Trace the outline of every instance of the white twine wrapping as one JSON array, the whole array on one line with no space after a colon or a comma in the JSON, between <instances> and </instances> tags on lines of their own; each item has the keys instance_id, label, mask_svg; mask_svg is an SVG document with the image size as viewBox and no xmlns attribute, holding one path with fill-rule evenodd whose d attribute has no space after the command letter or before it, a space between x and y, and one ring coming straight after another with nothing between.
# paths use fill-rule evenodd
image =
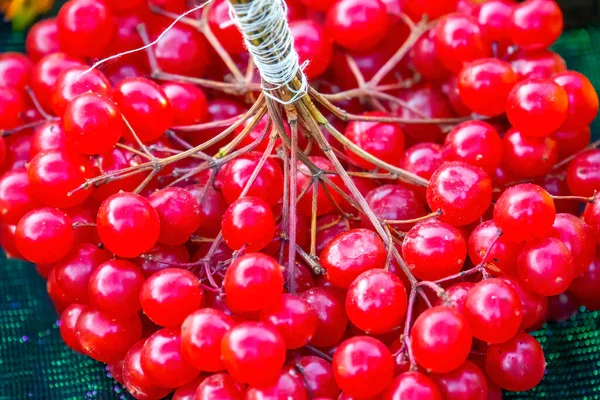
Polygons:
<instances>
[{"instance_id":1,"label":"white twine wrapping","mask_svg":"<svg viewBox=\"0 0 600 400\"><path fill-rule=\"evenodd\" d=\"M230 4L230 16L242 33L248 50L253 58L254 62L260 73L263 81L262 88L265 95L282 104L290 104L296 101L306 94L308 90L308 85L306 77L302 71L307 62L300 66L298 53L295 51L293 38L287 22L287 6L284 0L253 0L246 4ZM274 92L285 86L292 94L292 98L286 101L277 96ZM301 87L296 91L290 84L298 75L301 80ZM258 40L261 44L255 45L253 40Z\"/></svg>"}]
</instances>

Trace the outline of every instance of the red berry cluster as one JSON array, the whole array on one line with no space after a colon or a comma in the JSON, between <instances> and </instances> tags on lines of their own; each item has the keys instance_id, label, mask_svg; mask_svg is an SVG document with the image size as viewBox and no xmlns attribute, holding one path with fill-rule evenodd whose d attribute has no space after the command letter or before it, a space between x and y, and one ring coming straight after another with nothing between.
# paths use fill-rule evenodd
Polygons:
<instances>
[{"instance_id":1,"label":"red berry cluster","mask_svg":"<svg viewBox=\"0 0 600 400\"><path fill-rule=\"evenodd\" d=\"M545 374L542 346L528 333L549 320L568 319L580 306L600 309L600 197L600 152L590 140L589 125L599 109L598 97L587 77L567 69L561 57L547 49L562 33L562 14L554 0L491 0L475 4L467 0L287 0L289 27L312 89L294 104L283 107L261 94L260 79L224 0L215 0L171 25L189 6L185 0L70 0L55 18L38 22L27 36L27 54L0 54L0 243L9 255L35 263L59 312L61 336L69 347L107 364L111 373L136 399L159 399L174 391L173 400L257 399L474 399L500 399L502 390L523 391L534 388ZM145 46L95 66L93 61Z\"/></svg>"}]
</instances>

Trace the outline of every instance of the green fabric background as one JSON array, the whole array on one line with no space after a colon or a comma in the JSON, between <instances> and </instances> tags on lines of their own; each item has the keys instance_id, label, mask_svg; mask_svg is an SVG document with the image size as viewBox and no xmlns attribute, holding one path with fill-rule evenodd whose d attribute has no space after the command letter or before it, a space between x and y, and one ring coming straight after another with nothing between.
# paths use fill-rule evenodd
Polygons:
<instances>
[{"instance_id":1,"label":"green fabric background","mask_svg":"<svg viewBox=\"0 0 600 400\"><path fill-rule=\"evenodd\" d=\"M102 400L132 399L110 376L103 365L70 351L62 342L56 322L57 315L46 294L44 282L30 263L14 260L7 260L0 255L0 400L42 399L63 400L95 399ZM548 363L547 375L541 385L531 392L523 394L507 393L505 397L513 399L600 399L600 319L597 312L581 312L568 322L548 325L535 334L545 350ZM600 92L600 26L586 29L572 30L565 34L553 48L566 59L570 69L578 70L588 76ZM21 33L10 33L10 26L3 23L0 27L0 51L22 51L25 36ZM594 138L600 138L600 123L598 119L593 125Z\"/></svg>"}]
</instances>

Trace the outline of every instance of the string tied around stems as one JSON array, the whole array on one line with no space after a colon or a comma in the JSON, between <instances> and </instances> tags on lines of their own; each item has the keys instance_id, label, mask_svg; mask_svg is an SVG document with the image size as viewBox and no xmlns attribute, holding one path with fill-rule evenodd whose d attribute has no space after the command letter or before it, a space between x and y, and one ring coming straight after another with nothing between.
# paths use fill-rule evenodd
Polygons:
<instances>
[{"instance_id":1,"label":"string tied around stems","mask_svg":"<svg viewBox=\"0 0 600 400\"><path fill-rule=\"evenodd\" d=\"M300 66L299 56L294 47L294 41L287 20L287 6L284 0L252 0L247 3L241 4L229 3L230 9L230 17L242 32L246 46L262 78L262 88L265 95L282 104L291 104L307 94L308 90L308 83L303 71L308 62L304 62ZM277 91L285 87L291 95L290 100L283 100L277 95ZM297 77L300 81L300 86L295 88L291 84Z\"/></svg>"}]
</instances>

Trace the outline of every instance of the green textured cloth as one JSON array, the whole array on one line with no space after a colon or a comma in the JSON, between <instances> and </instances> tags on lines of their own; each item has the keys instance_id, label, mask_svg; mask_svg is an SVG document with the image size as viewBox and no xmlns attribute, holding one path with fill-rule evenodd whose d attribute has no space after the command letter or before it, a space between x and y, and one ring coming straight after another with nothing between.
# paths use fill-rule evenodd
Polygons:
<instances>
[{"instance_id":1,"label":"green textured cloth","mask_svg":"<svg viewBox=\"0 0 600 400\"><path fill-rule=\"evenodd\" d=\"M96 399L102 400L131 399L124 390L111 379L104 366L70 350L62 343L56 321L58 317L45 291L45 284L31 264L15 260L7 260L2 257L0 261L0 400L42 399L63 400ZM551 324L534 334L545 349L548 365L546 377L540 386L526 394L507 393L505 397L516 399L600 399L600 319L597 312L581 312L565 323ZM583 30L566 32L555 46L555 50L566 59L570 69L578 70L588 76L600 92L600 26ZM25 34L8 34L9 26L0 26L0 51L22 51ZM598 120L593 125L594 138L600 138L600 124Z\"/></svg>"}]
</instances>

